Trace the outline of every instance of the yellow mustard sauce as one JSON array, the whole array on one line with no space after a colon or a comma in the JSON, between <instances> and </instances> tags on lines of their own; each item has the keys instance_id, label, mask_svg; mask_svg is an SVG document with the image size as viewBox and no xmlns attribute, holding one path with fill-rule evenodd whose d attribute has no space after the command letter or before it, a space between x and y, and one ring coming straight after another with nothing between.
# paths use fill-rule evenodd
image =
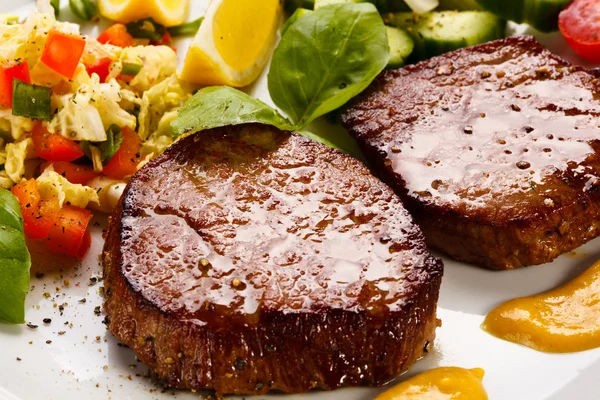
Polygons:
<instances>
[{"instance_id":1,"label":"yellow mustard sauce","mask_svg":"<svg viewBox=\"0 0 600 400\"><path fill-rule=\"evenodd\" d=\"M483 329L497 337L524 345L540 351L557 353L574 352L600 347L600 260L580 275L571 281L555 289L536 295L514 299L500 305L490 312L482 325Z\"/></svg>"},{"instance_id":2,"label":"yellow mustard sauce","mask_svg":"<svg viewBox=\"0 0 600 400\"><path fill-rule=\"evenodd\" d=\"M424 372L392 387L375 398L375 400L488 400L488 397L482 384L482 380L484 375L484 370L480 368L468 369L457 367L441 367Z\"/></svg>"}]
</instances>

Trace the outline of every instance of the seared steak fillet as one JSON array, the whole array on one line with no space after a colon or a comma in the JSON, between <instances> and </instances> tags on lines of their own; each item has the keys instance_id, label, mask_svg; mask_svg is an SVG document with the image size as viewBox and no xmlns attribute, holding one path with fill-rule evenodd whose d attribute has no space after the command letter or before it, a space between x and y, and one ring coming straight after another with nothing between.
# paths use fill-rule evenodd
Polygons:
<instances>
[{"instance_id":1,"label":"seared steak fillet","mask_svg":"<svg viewBox=\"0 0 600 400\"><path fill-rule=\"evenodd\" d=\"M105 307L112 334L136 351L140 359L171 386L179 388L212 388L218 393L257 394L273 390L301 392L314 388L333 389L341 386L382 385L405 370L425 352L424 347L435 339L436 309L443 264L429 253L420 231L396 195L359 162L324 145L267 126L249 125L201 132L177 142L133 177L113 215L103 255L106 300Z\"/></svg>"},{"instance_id":2,"label":"seared steak fillet","mask_svg":"<svg viewBox=\"0 0 600 400\"><path fill-rule=\"evenodd\" d=\"M600 86L597 72L574 66L547 51L531 37L512 37L452 52L406 68L382 73L367 91L348 108L342 118L344 124L358 141L377 173L395 189L422 228L428 244L457 259L493 269L506 269L544 263L598 236L600 224L599 192Z\"/></svg>"}]
</instances>

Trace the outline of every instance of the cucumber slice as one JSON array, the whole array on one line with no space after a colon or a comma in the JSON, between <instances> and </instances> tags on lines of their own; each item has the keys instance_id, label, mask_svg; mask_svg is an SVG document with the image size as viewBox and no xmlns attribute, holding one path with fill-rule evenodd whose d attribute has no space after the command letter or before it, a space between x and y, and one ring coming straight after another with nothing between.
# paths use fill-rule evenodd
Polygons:
<instances>
[{"instance_id":1,"label":"cucumber slice","mask_svg":"<svg viewBox=\"0 0 600 400\"><path fill-rule=\"evenodd\" d=\"M315 0L284 0L284 9L287 13L291 14L294 13L297 8L302 8L311 9L311 11L314 7Z\"/></svg>"},{"instance_id":2,"label":"cucumber slice","mask_svg":"<svg viewBox=\"0 0 600 400\"><path fill-rule=\"evenodd\" d=\"M386 15L385 20L387 24L406 29L416 43L412 58L423 60L450 51L505 37L506 21L489 12L483 11L441 11L428 13L417 16L411 13L391 13Z\"/></svg>"},{"instance_id":3,"label":"cucumber slice","mask_svg":"<svg viewBox=\"0 0 600 400\"><path fill-rule=\"evenodd\" d=\"M503 18L521 23L525 22L537 29L544 32L550 32L558 29L558 14L573 0L477 0L480 5L485 9L498 15Z\"/></svg>"},{"instance_id":4,"label":"cucumber slice","mask_svg":"<svg viewBox=\"0 0 600 400\"><path fill-rule=\"evenodd\" d=\"M282 30L281 35L283 36L289 27L300 18L305 15L313 12L314 11L303 8L298 8L286 22L283 27Z\"/></svg>"},{"instance_id":5,"label":"cucumber slice","mask_svg":"<svg viewBox=\"0 0 600 400\"><path fill-rule=\"evenodd\" d=\"M410 56L414 48L414 42L409 34L404 30L397 28L386 26L386 30L390 49L390 59L386 68L400 68L406 63L406 59Z\"/></svg>"},{"instance_id":6,"label":"cucumber slice","mask_svg":"<svg viewBox=\"0 0 600 400\"><path fill-rule=\"evenodd\" d=\"M483 7L475 0L440 0L440 6L435 10L455 10L459 11L476 10L483 10Z\"/></svg>"}]
</instances>

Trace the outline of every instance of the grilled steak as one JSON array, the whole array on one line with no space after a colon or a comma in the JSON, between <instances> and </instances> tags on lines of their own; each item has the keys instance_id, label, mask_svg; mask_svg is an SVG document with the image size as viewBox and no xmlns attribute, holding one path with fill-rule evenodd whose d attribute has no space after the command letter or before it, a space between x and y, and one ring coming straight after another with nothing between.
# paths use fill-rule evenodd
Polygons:
<instances>
[{"instance_id":1,"label":"grilled steak","mask_svg":"<svg viewBox=\"0 0 600 400\"><path fill-rule=\"evenodd\" d=\"M347 109L342 118L344 124L358 141L377 173L395 189L422 228L428 244L455 258L493 269L505 269L545 263L599 235L600 224L599 193L600 86L597 72L573 66L546 50L530 37L512 37L452 52L415 65L381 74L368 90Z\"/></svg>"},{"instance_id":2,"label":"grilled steak","mask_svg":"<svg viewBox=\"0 0 600 400\"><path fill-rule=\"evenodd\" d=\"M341 386L382 385L405 370L422 355L435 336L437 302L443 264L429 253L420 231L396 195L361 164L347 155L300 136L258 124L199 132L178 142L133 176L112 218L103 255L108 328L117 338L134 349L140 359L171 386L179 388L213 388L217 393L257 394L273 390L301 392L314 388L333 389Z\"/></svg>"}]
</instances>

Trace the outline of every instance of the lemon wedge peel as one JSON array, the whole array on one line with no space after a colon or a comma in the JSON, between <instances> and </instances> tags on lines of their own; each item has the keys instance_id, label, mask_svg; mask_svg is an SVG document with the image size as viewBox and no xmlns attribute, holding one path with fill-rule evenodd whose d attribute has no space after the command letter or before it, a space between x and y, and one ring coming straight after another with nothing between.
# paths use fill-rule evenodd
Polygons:
<instances>
[{"instance_id":1,"label":"lemon wedge peel","mask_svg":"<svg viewBox=\"0 0 600 400\"><path fill-rule=\"evenodd\" d=\"M254 0L212 0L208 7L205 18L189 48L180 77L183 80L203 85L224 85L236 87L246 86L256 80L269 60L273 48L277 39L277 34L282 21L282 13L280 0L265 0L258 2Z\"/></svg>"},{"instance_id":2,"label":"lemon wedge peel","mask_svg":"<svg viewBox=\"0 0 600 400\"><path fill-rule=\"evenodd\" d=\"M183 24L187 19L189 14L190 0L99 0L98 7L101 15L109 19L122 23L126 23L146 18L151 18L158 23L168 27Z\"/></svg>"}]
</instances>

